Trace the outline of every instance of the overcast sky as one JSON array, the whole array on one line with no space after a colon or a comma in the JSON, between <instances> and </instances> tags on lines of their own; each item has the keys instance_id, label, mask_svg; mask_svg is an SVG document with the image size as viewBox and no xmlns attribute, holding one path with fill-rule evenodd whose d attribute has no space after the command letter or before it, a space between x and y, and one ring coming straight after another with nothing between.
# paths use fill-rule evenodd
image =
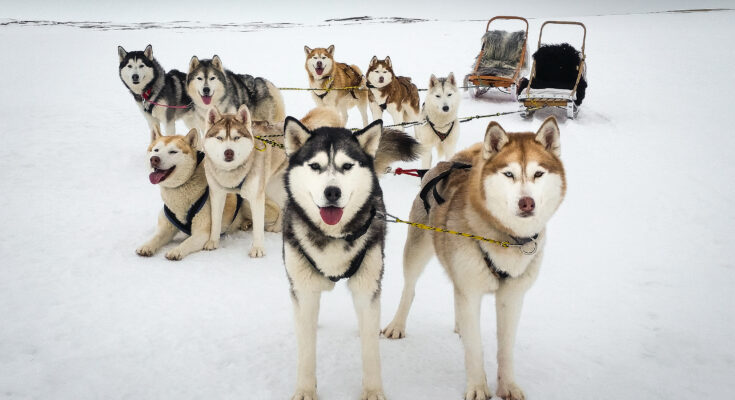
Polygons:
<instances>
[{"instance_id":1,"label":"overcast sky","mask_svg":"<svg viewBox=\"0 0 735 400\"><path fill-rule=\"evenodd\" d=\"M495 15L519 15L529 17L577 16L702 8L735 8L735 0L704 0L700 1L664 0L647 1L633 0L602 1L546 0L502 1L434 0L416 1L380 0L325 0L315 1L277 0L242 1L142 0L94 1L0 0L0 18L27 19L43 19L63 21L93 20L97 21L138 22L183 20L209 22L301 22L320 21L326 19L368 15L373 16L386 16L415 17L441 19L486 19Z\"/></svg>"}]
</instances>

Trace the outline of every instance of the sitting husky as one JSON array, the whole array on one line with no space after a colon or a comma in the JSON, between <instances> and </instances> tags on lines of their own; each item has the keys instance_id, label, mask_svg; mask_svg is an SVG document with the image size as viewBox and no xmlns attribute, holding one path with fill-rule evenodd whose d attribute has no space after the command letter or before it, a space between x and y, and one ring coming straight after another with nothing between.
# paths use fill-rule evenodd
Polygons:
<instances>
[{"instance_id":1,"label":"sitting husky","mask_svg":"<svg viewBox=\"0 0 735 400\"><path fill-rule=\"evenodd\" d=\"M394 124L417 121L419 113L419 96L417 87L411 82L411 78L400 76L396 77L392 67L391 58L387 57L383 60L378 60L375 55L371 60L366 75L371 111L374 120L381 119L384 110L388 112L393 119Z\"/></svg>"},{"instance_id":2,"label":"sitting husky","mask_svg":"<svg viewBox=\"0 0 735 400\"><path fill-rule=\"evenodd\" d=\"M164 207L159 216L155 236L135 251L141 256L151 256L160 248L170 242L179 230L190 236L165 255L170 260L180 260L189 254L202 250L210 236L211 218L208 186L202 161L204 154L196 150L198 138L197 130L193 129L185 136L162 136L158 128L153 128L148 154L151 171L149 181L160 186ZM246 229L250 222L249 211L246 207L241 207L241 201L233 195L226 198L226 205L220 215L220 219L224 218L227 222L226 229L217 229L217 235L226 231L233 231L240 227Z\"/></svg>"},{"instance_id":3,"label":"sitting husky","mask_svg":"<svg viewBox=\"0 0 735 400\"><path fill-rule=\"evenodd\" d=\"M387 148L401 149L400 158L407 159L415 158L418 143L401 131L387 130L381 135L382 123L381 119L353 134L349 130L340 128L321 128L311 131L290 116L285 123L285 148L289 158L285 179L287 194L283 223L284 260L291 291L295 317L298 348L298 367L296 391L292 400L316 399L316 334L321 291L332 289L338 280L345 278L352 293L358 318L363 360L363 388L362 399L384 400L380 367L379 342L380 288L383 271L383 255L385 228L383 195L373 165L377 158L392 157L397 150L388 153ZM380 160L384 164L390 160Z\"/></svg>"},{"instance_id":4,"label":"sitting husky","mask_svg":"<svg viewBox=\"0 0 735 400\"><path fill-rule=\"evenodd\" d=\"M119 76L129 90L145 117L151 130L160 128L163 123L167 135L175 135L175 121L182 118L189 129L196 127L196 121L191 109L191 100L185 89L186 74L177 70L172 70L166 73L161 65L157 62L152 53L152 46L148 45L144 51L135 51L127 52L122 46L118 46L119 62Z\"/></svg>"},{"instance_id":5,"label":"sitting husky","mask_svg":"<svg viewBox=\"0 0 735 400\"><path fill-rule=\"evenodd\" d=\"M212 223L212 234L204 249L211 250L218 248L220 234L218 233L222 223L222 214L227 193L236 193L248 201L252 213L253 243L249 253L250 257L261 257L265 255L264 242L264 231L266 227L266 206L273 218L269 218L269 231L281 231L280 207L266 196L269 184L282 185L279 177L285 167L286 157L283 149L275 148L255 138L259 129L271 134L282 131L266 122L254 122L247 106L243 104L235 114L222 114L214 107L209 110L207 121L207 128L203 146L206 154L204 165L210 188Z\"/></svg>"},{"instance_id":6,"label":"sitting husky","mask_svg":"<svg viewBox=\"0 0 735 400\"><path fill-rule=\"evenodd\" d=\"M393 320L382 332L389 338L404 338L406 319L414 296L416 281L434 252L452 280L455 295L455 327L461 335L465 350L467 381L466 399L486 399L491 397L485 374L480 330L481 300L485 293L494 291L496 298L498 349L498 396L504 399L524 400L524 393L515 382L513 367L513 347L525 291L532 285L539 273L546 237L545 226L562 202L566 189L565 172L560 157L559 130L554 117L546 119L537 133L519 133L507 134L498 123L490 122L483 141L457 154L449 162L438 164L424 175L422 194L415 199L410 214L411 221L508 242L510 247L469 239L464 237L409 228L403 256L405 283L399 307Z\"/></svg>"},{"instance_id":7,"label":"sitting husky","mask_svg":"<svg viewBox=\"0 0 735 400\"><path fill-rule=\"evenodd\" d=\"M220 58L216 55L211 59L200 60L194 55L190 61L189 71L186 77L186 89L193 102L195 111L198 116L202 132L206 132L206 119L210 108L215 107L222 113L235 113L243 105L247 106L255 121L281 122L285 119L284 103L279 89L266 79L249 75L236 74L224 68Z\"/></svg>"},{"instance_id":8,"label":"sitting husky","mask_svg":"<svg viewBox=\"0 0 735 400\"><path fill-rule=\"evenodd\" d=\"M367 126L368 122L367 112L368 98L367 91L358 89L350 90L329 90L335 88L358 87L364 89L365 83L361 70L356 66L334 61L334 44L326 48L311 48L304 46L306 56L305 67L308 75L310 88L324 90L312 91L312 96L317 106L331 106L338 110L342 118L343 123L347 124L348 110L356 106L362 115L363 126Z\"/></svg>"},{"instance_id":9,"label":"sitting husky","mask_svg":"<svg viewBox=\"0 0 735 400\"><path fill-rule=\"evenodd\" d=\"M421 158L422 169L431 168L432 160L432 149L436 146L439 159L447 159L454 154L459 134L459 121L457 116L460 97L453 73L445 78L436 78L433 74L430 79L428 92L422 108L419 120L425 123L415 127L416 135L423 147Z\"/></svg>"}]
</instances>

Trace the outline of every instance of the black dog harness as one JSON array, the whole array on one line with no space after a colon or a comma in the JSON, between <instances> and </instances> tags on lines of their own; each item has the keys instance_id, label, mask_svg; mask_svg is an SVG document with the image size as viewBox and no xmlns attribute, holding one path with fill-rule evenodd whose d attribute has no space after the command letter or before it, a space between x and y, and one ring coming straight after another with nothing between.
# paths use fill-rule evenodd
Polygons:
<instances>
[{"instance_id":1,"label":"black dog harness","mask_svg":"<svg viewBox=\"0 0 735 400\"><path fill-rule=\"evenodd\" d=\"M209 193L209 189L207 185L204 192L194 203L188 210L185 222L180 222L173 211L172 211L164 204L163 210L165 215L171 224L184 233L191 236L192 223L195 216L201 211L207 200ZM242 199L238 194L236 208L233 217L233 222L236 217L241 207ZM205 152L197 151L197 168L204 158Z\"/></svg>"},{"instance_id":2,"label":"black dog harness","mask_svg":"<svg viewBox=\"0 0 735 400\"><path fill-rule=\"evenodd\" d=\"M451 132L456 121L453 121L450 126L449 130L448 130L444 133L440 132L436 129L435 124L430 121L428 117L426 119L434 133L437 135L442 142L446 139Z\"/></svg>"},{"instance_id":3,"label":"black dog harness","mask_svg":"<svg viewBox=\"0 0 735 400\"><path fill-rule=\"evenodd\" d=\"M350 261L350 265L346 272L338 276L328 276L320 269L319 269L314 261L306 252L300 244L296 241L296 247L299 252L309 263L315 270L333 282L337 282L342 279L350 278L359 270L368 249L367 246L360 250L356 256ZM370 226L372 221L376 215L377 211L375 207L373 207L369 218L365 224L353 233L346 235L343 239L351 244L366 233Z\"/></svg>"},{"instance_id":4,"label":"black dog harness","mask_svg":"<svg viewBox=\"0 0 735 400\"><path fill-rule=\"evenodd\" d=\"M430 205L427 198L429 191L432 191L435 200L438 205L444 204L445 200L438 192L436 188L438 183L448 178L454 169L467 169L471 168L471 165L457 162L453 162L450 168L439 174L424 185L419 195L423 202L424 207L428 215L430 209Z\"/></svg>"},{"instance_id":5,"label":"black dog harness","mask_svg":"<svg viewBox=\"0 0 735 400\"><path fill-rule=\"evenodd\" d=\"M377 106L379 106L381 110L385 111L387 108L387 99L386 97L386 102ZM369 82L365 85L370 89L376 89L376 87L370 83Z\"/></svg>"}]
</instances>

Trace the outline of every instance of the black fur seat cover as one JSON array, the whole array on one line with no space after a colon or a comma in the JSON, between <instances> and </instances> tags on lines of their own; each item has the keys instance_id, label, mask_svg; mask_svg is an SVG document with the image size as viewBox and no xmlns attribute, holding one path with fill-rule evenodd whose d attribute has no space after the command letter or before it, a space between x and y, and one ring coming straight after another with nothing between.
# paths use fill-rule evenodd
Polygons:
<instances>
[{"instance_id":1,"label":"black fur seat cover","mask_svg":"<svg viewBox=\"0 0 735 400\"><path fill-rule=\"evenodd\" d=\"M557 44L543 45L533 54L536 68L536 74L532 81L531 88L536 89L550 88L563 89L573 89L577 78L578 72L577 68L580 64L581 56L580 52L568 43ZM577 97L575 103L580 106L584 98L587 86L587 82L583 74L577 87ZM524 78L519 82L517 93L520 94L528 85L528 79Z\"/></svg>"}]
</instances>

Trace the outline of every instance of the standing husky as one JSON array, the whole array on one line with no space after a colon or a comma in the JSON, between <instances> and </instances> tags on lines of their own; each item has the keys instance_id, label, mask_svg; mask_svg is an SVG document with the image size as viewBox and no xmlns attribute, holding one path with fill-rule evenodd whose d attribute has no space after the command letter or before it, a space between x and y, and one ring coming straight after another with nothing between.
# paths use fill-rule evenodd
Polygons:
<instances>
[{"instance_id":1,"label":"standing husky","mask_svg":"<svg viewBox=\"0 0 735 400\"><path fill-rule=\"evenodd\" d=\"M417 121L419 113L419 96L417 87L411 82L411 78L400 76L396 77L389 57L379 61L375 55L371 60L366 75L371 111L374 120L381 119L384 110L388 112L393 119L394 124Z\"/></svg>"},{"instance_id":2,"label":"standing husky","mask_svg":"<svg viewBox=\"0 0 735 400\"><path fill-rule=\"evenodd\" d=\"M186 85L187 91L193 102L197 114L200 118L201 129L205 133L207 115L210 108L215 107L222 113L235 113L243 105L247 106L251 113L254 120L274 123L283 121L285 117L284 103L279 89L266 79L249 75L236 74L224 68L220 58L216 55L211 59L200 60L194 55L190 61L189 71L186 77Z\"/></svg>"},{"instance_id":3,"label":"standing husky","mask_svg":"<svg viewBox=\"0 0 735 400\"><path fill-rule=\"evenodd\" d=\"M208 198L209 191L202 161L204 154L196 150L198 138L197 130L193 129L185 136L162 136L158 128L154 128L152 132L151 143L148 149L148 156L151 170L149 181L160 186L164 207L158 218L158 224L155 236L135 251L141 256L151 256L160 248L171 241L177 232L181 231L189 235L181 244L167 253L165 257L171 260L180 260L188 254L202 250L210 235L211 222L210 205ZM246 227L249 223L246 210L240 207L240 200L233 196L229 196L220 217L229 222L225 230L217 230L217 235L240 227Z\"/></svg>"},{"instance_id":4,"label":"standing husky","mask_svg":"<svg viewBox=\"0 0 735 400\"><path fill-rule=\"evenodd\" d=\"M298 345L298 366L296 391L292 400L316 399L316 334L321 291L332 289L338 280L345 278L352 295L358 318L363 360L363 385L362 400L384 400L380 366L379 344L380 292L383 269L383 250L386 230L383 197L373 165L377 153L386 158L387 148L404 149L399 158L414 158L418 143L401 131L386 131L381 139L382 121L378 120L354 134L343 128L321 128L311 131L290 116L285 123L285 148L289 158L285 179L287 195L283 226L284 260L291 289Z\"/></svg>"},{"instance_id":5,"label":"standing husky","mask_svg":"<svg viewBox=\"0 0 735 400\"><path fill-rule=\"evenodd\" d=\"M144 51L135 51L127 52L122 46L118 46L119 64L119 76L129 90L145 117L151 130L158 128L162 122L167 135L175 135L175 121L183 118L188 128L194 128L196 123L191 108L191 100L185 89L186 74L177 70L172 70L166 73L161 65L157 62L152 53L152 46L148 45Z\"/></svg>"},{"instance_id":6,"label":"standing husky","mask_svg":"<svg viewBox=\"0 0 735 400\"><path fill-rule=\"evenodd\" d=\"M285 167L286 156L282 149L276 149L254 138L254 127L268 129L269 123L259 121L255 126L247 106L243 104L236 114L220 114L217 108L211 108L207 117L207 129L204 141L206 175L210 186L210 197L212 204L212 229L210 239L205 245L205 249L212 250L218 247L222 218L227 193L236 193L249 202L253 225L253 244L249 253L250 257L261 257L265 255L264 242L264 234L266 218L266 192L270 183L281 184L277 178ZM273 231L280 231L280 208L270 200L267 208L276 214L268 228Z\"/></svg>"},{"instance_id":7,"label":"standing husky","mask_svg":"<svg viewBox=\"0 0 735 400\"><path fill-rule=\"evenodd\" d=\"M536 132L507 134L496 121L489 124L483 141L455 155L449 163L441 163L429 171L423 179L424 188L413 204L409 219L413 221L508 242L510 247L472 240L464 237L410 228L404 250L404 288L399 307L393 320L383 331L388 338L404 338L406 319L414 296L416 282L434 250L454 285L455 309L455 326L464 343L467 378L466 400L491 398L484 369L480 324L481 299L486 292L494 292L496 297L498 348L498 396L504 399L524 400L524 393L515 382L513 367L513 350L524 294L538 276L546 239L545 226L562 202L566 189L565 172L560 157L559 131L555 119L549 117Z\"/></svg>"},{"instance_id":8,"label":"standing husky","mask_svg":"<svg viewBox=\"0 0 735 400\"><path fill-rule=\"evenodd\" d=\"M420 120L425 122L415 128L416 135L423 147L421 158L423 169L431 168L432 158L432 149L436 146L439 159L447 159L454 154L459 134L459 121L457 116L460 98L453 73L445 78L437 78L432 74L427 95L421 111Z\"/></svg>"},{"instance_id":9,"label":"standing husky","mask_svg":"<svg viewBox=\"0 0 735 400\"><path fill-rule=\"evenodd\" d=\"M327 48L318 48L312 49L307 46L303 46L306 56L305 66L309 79L310 88L324 90L312 91L312 96L317 106L330 106L336 108L342 116L343 123L347 123L348 110L353 107L357 107L361 114L363 122L363 126L367 126L368 122L367 112L368 96L361 70L356 66L334 61L334 44ZM350 87L357 87L361 89L345 90L329 90L335 88L347 88Z\"/></svg>"}]
</instances>

